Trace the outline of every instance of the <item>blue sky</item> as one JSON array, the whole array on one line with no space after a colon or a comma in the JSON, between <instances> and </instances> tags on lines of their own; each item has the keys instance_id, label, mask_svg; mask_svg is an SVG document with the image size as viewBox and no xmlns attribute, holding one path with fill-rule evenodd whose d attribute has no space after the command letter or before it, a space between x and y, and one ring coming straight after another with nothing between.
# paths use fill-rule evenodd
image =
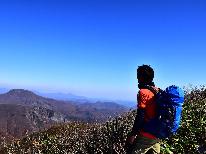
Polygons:
<instances>
[{"instance_id":1,"label":"blue sky","mask_svg":"<svg viewBox=\"0 0 206 154\"><path fill-rule=\"evenodd\" d=\"M205 68L206 50L206 2L197 0L193 1L169 1L138 0L134 1L128 0L97 0L93 1L73 0L24 0L17 1L13 0L0 0L0 87L35 89L45 91L67 92L92 97L100 97L112 99L132 100L136 100L137 85L136 76L136 70L139 65L145 64L149 64L155 69L155 83L162 88L174 84L181 86L205 84L206 74Z\"/></svg>"}]
</instances>

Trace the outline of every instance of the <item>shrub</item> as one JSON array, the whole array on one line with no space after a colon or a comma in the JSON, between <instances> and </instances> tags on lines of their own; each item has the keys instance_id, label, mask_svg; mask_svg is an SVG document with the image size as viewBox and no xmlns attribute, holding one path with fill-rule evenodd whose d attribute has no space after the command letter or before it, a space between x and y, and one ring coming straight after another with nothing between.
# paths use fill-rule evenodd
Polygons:
<instances>
[{"instance_id":1,"label":"shrub","mask_svg":"<svg viewBox=\"0 0 206 154\"><path fill-rule=\"evenodd\" d=\"M49 154L56 154L75 153L82 154L87 153L91 154L95 153L99 154L100 153L123 154L125 153L124 147L127 134L130 132L135 118L136 113L135 109L119 117L112 119L107 122L102 124L98 123L92 124L76 122L55 126L51 128L46 131L35 133L22 139L23 140L18 140L10 144L4 146L0 153L18 153L27 154L33 153L38 154L42 153ZM183 107L182 120L181 125L179 129L177 134L168 139L162 141L161 146L161 153L166 154L171 152L185 154L191 154L206 153L206 89L203 87L199 88L195 88L190 91L185 91L185 102Z\"/></svg>"}]
</instances>

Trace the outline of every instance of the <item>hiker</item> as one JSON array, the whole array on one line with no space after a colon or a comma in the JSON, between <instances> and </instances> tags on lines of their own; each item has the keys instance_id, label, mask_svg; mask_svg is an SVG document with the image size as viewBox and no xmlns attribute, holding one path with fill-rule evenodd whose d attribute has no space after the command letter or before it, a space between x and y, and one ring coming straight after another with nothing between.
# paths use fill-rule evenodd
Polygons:
<instances>
[{"instance_id":1,"label":"hiker","mask_svg":"<svg viewBox=\"0 0 206 154\"><path fill-rule=\"evenodd\" d=\"M156 113L156 104L154 98L154 93L150 90L145 87L149 86L153 87L156 90L158 91L158 89L155 85L153 81L154 76L154 72L152 68L148 65L143 65L138 67L137 71L138 87L140 89L137 96L138 105L137 106L137 113L131 133L128 136L126 143L130 145L128 150L127 151L128 154L144 154L148 153L155 154L159 154L160 152L160 146L159 142L160 140L155 136L144 130L143 127L144 123L155 117Z\"/></svg>"}]
</instances>

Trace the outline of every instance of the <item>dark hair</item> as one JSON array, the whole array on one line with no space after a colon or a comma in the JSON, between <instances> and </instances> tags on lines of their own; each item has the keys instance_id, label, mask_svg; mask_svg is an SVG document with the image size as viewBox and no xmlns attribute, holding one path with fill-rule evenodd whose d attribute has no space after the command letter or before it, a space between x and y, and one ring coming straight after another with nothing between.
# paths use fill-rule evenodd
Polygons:
<instances>
[{"instance_id":1,"label":"dark hair","mask_svg":"<svg viewBox=\"0 0 206 154\"><path fill-rule=\"evenodd\" d=\"M154 75L154 70L149 66L151 65L141 65L143 66L139 66L137 70L137 78L140 79L138 78L143 78L143 80L147 83L149 83L153 81Z\"/></svg>"}]
</instances>

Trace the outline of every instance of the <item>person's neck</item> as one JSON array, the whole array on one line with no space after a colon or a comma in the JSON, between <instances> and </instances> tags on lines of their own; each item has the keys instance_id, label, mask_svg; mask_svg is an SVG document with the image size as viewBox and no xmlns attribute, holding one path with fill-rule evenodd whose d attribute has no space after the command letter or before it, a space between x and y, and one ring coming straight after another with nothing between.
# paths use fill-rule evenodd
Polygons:
<instances>
[{"instance_id":1,"label":"person's neck","mask_svg":"<svg viewBox=\"0 0 206 154\"><path fill-rule=\"evenodd\" d=\"M146 83L147 82L143 82L138 84L138 88L141 89L146 88L148 86L155 86L154 82L150 82Z\"/></svg>"}]
</instances>

